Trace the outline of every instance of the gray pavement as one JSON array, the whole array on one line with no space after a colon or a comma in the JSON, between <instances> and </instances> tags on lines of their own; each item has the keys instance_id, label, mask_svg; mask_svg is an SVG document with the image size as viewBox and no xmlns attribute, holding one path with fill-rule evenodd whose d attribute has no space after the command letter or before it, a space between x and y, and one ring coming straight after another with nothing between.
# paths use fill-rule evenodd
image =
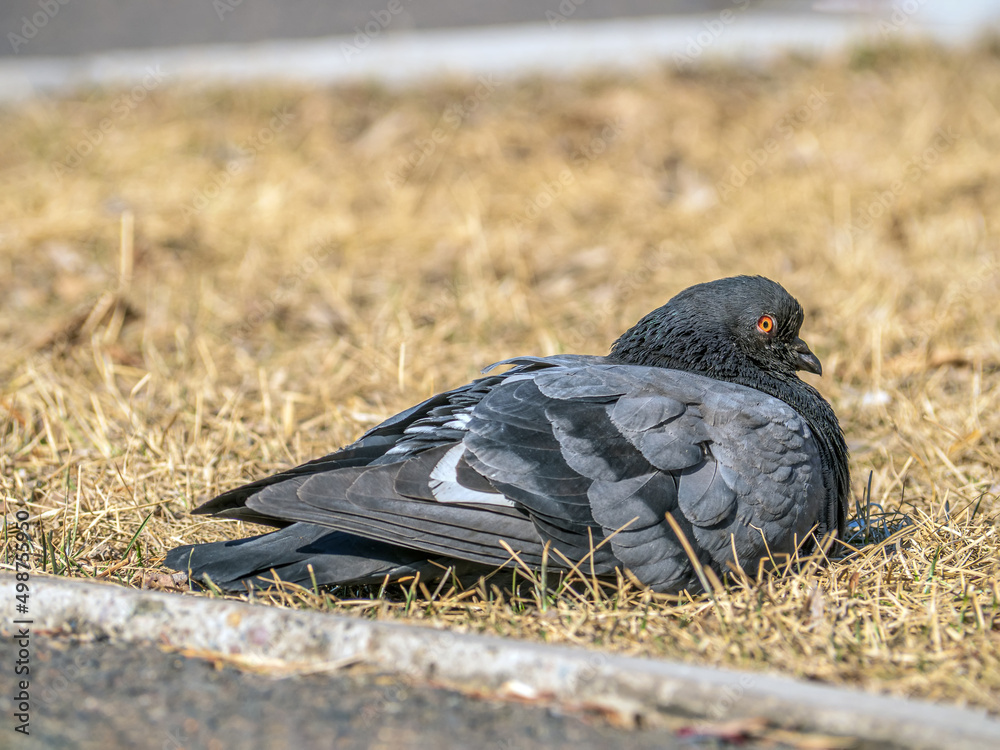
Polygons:
<instances>
[{"instance_id":1,"label":"gray pavement","mask_svg":"<svg viewBox=\"0 0 1000 750\"><path fill-rule=\"evenodd\" d=\"M154 748L158 750L246 748L336 749L481 748L497 750L573 748L577 750L601 750L614 747L672 750L736 747L724 740L703 736L678 737L666 729L616 729L598 716L560 711L537 705L497 700L479 700L455 691L401 682L388 675L350 670L277 679L162 650L151 643L141 647L109 642L35 636L32 646L34 682L28 739L14 734L12 720L16 690L10 670L0 671L0 709L6 726L0 726L0 745L55 748ZM0 664L13 664L16 650L10 638L0 641ZM743 741L738 746L750 750L765 746Z\"/></svg>"},{"instance_id":2,"label":"gray pavement","mask_svg":"<svg viewBox=\"0 0 1000 750\"><path fill-rule=\"evenodd\" d=\"M4 0L0 5L0 58L68 57L102 54L111 51L222 45L244 45L286 40L352 37L367 30L384 41L418 32L525 25L549 28L628 19L701 17L717 30L753 18L766 26L776 20L828 23L834 35L844 19L867 20L866 28L876 36L916 31L947 39L969 38L1000 18L1000 0L952 0L936 3L923 0L628 0L511 0L502 3L489 0L272 0L170 0L166 2L123 2L119 0ZM707 29L703 24L693 27L695 36Z\"/></svg>"},{"instance_id":3,"label":"gray pavement","mask_svg":"<svg viewBox=\"0 0 1000 750\"><path fill-rule=\"evenodd\" d=\"M559 12L560 2L571 8L573 21L588 21L656 15L716 11L734 5L730 0L623 0L614 3L607 0L512 0L508 3L483 0L343 0L170 0L166 2L122 2L118 0L4 0L0 5L1 56L78 55L103 52L108 50L223 43L252 43L266 40L348 35L376 18L393 18L385 33L397 34L415 30L438 29L520 23L546 23L546 11ZM40 12L49 17L33 34L31 19ZM12 44L7 37L11 32L27 39L23 45ZM777 5L808 7L808 2L784 0Z\"/></svg>"}]
</instances>

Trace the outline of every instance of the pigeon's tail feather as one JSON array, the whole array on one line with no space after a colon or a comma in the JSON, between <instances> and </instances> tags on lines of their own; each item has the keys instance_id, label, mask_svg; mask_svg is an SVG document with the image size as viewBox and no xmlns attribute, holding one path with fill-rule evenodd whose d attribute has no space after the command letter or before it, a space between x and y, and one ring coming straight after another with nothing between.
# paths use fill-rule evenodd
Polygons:
<instances>
[{"instance_id":1,"label":"pigeon's tail feather","mask_svg":"<svg viewBox=\"0 0 1000 750\"><path fill-rule=\"evenodd\" d=\"M393 580L420 572L423 580L438 578L451 567L459 566L458 575L474 573L467 563L446 559L428 559L424 553L311 524L297 523L277 531L244 539L177 547L167 554L165 561L167 567L189 574L192 580L201 583L207 578L220 589L227 592L241 592L251 588L267 588L275 585L275 576L283 582L298 584L305 587L381 583L387 575Z\"/></svg>"}]
</instances>

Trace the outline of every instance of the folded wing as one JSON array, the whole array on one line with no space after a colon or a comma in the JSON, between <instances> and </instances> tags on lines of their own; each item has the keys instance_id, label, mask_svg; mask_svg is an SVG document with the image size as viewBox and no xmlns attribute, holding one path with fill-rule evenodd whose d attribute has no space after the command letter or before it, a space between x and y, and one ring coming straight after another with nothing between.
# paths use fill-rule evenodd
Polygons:
<instances>
[{"instance_id":1,"label":"folded wing","mask_svg":"<svg viewBox=\"0 0 1000 750\"><path fill-rule=\"evenodd\" d=\"M509 562L508 545L529 565L540 565L546 544L559 551L549 556L551 566L587 559L586 570L602 575L624 566L653 589L670 591L697 586L693 566L666 518L672 514L702 563L722 572L735 557L745 564L767 554L790 551L808 532L827 497L816 449L805 421L783 402L751 389L678 371L610 363L600 358L515 359L513 369L439 395L383 423L340 452L220 496L198 510L282 525L299 521L435 556L494 566Z\"/></svg>"}]
</instances>

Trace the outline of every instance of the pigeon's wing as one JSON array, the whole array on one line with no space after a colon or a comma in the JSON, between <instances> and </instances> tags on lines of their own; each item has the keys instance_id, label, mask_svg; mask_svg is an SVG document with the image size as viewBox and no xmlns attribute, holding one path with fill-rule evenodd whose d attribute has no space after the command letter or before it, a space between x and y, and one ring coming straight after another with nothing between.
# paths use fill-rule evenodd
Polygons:
<instances>
[{"instance_id":1,"label":"pigeon's wing","mask_svg":"<svg viewBox=\"0 0 1000 750\"><path fill-rule=\"evenodd\" d=\"M631 569L642 582L663 591L698 586L689 557L666 517L672 515L701 563L723 572L728 561L752 564L771 553L790 552L808 533L825 498L819 457L806 422L785 403L754 390L678 371L623 365L546 369L529 378L494 388L474 410L465 444L470 464L531 516L543 538L578 556L595 539L602 547L594 557L598 569L617 563Z\"/></svg>"},{"instance_id":2,"label":"pigeon's wing","mask_svg":"<svg viewBox=\"0 0 1000 750\"><path fill-rule=\"evenodd\" d=\"M538 369L595 360L600 358L564 356L555 358L524 358L501 363L515 365L513 369L436 396L376 426L351 445L328 456L232 490L199 507L196 512L281 526L299 522L312 523L434 554L449 555L481 564L499 565L511 558L499 539L515 548L529 565L542 563L542 545L527 515L466 462L461 445L474 407L499 384L529 377Z\"/></svg>"},{"instance_id":3,"label":"pigeon's wing","mask_svg":"<svg viewBox=\"0 0 1000 750\"><path fill-rule=\"evenodd\" d=\"M465 444L470 465L529 514L543 539L548 540L571 561L583 560L592 548L596 550L589 560L598 575L623 566L632 569L639 579L655 588L674 589L697 584L683 548L671 531L665 516L670 512L686 523L679 511L680 487L688 487L682 473L705 462L701 445L709 439L696 408L663 392L650 391L651 368L604 365L569 368L553 368L492 390L474 410Z\"/></svg>"},{"instance_id":4,"label":"pigeon's wing","mask_svg":"<svg viewBox=\"0 0 1000 750\"><path fill-rule=\"evenodd\" d=\"M292 468L248 483L223 493L196 508L193 513L236 519L274 526L287 526L287 521L256 513L246 506L246 500L269 486L334 470L397 461L426 449L461 440L464 434L460 420L467 417L470 410L493 388L502 381L540 369L558 366L577 366L604 361L601 357L582 355L559 355L551 357L519 357L494 363L483 370L487 374L499 366L514 365L513 369L498 375L491 375L434 396L389 418L366 432L354 443L332 453Z\"/></svg>"},{"instance_id":5,"label":"pigeon's wing","mask_svg":"<svg viewBox=\"0 0 1000 750\"><path fill-rule=\"evenodd\" d=\"M455 442L463 437L460 420L494 386L513 373L479 379L456 389L438 394L388 419L364 433L356 442L332 453L284 471L254 481L223 493L196 508L193 513L236 519L274 526L286 526L289 520L261 514L248 507L246 501L270 486L293 482L296 486L309 477L329 472L375 464L396 462L427 449Z\"/></svg>"},{"instance_id":6,"label":"pigeon's wing","mask_svg":"<svg viewBox=\"0 0 1000 750\"><path fill-rule=\"evenodd\" d=\"M675 480L679 525L702 563L724 573L732 562L755 569L759 559L793 551L811 532L832 489L824 486L821 456L807 421L786 403L754 389L682 372L649 367L643 387L620 398L608 416L655 467L670 474ZM666 582L676 563L676 555L659 564L640 554L640 564L646 566L645 581L663 580L659 587L674 588ZM690 463L693 454L688 453L695 444L701 451L701 459ZM684 412L673 417L676 403L685 404ZM660 524L660 529L671 543L676 538ZM623 550L617 554L635 570Z\"/></svg>"},{"instance_id":7,"label":"pigeon's wing","mask_svg":"<svg viewBox=\"0 0 1000 750\"><path fill-rule=\"evenodd\" d=\"M517 384L530 381L540 371L601 362L602 358L565 356L552 358L521 358L497 364L514 365L514 369L441 395L381 424L343 451L239 489L205 505L198 511L250 519L263 519L272 524L305 523L321 525L382 542L483 564L500 565L510 560L507 544L529 565L541 565L546 540L554 542L571 559L581 560L602 537L589 514L587 492L590 482L566 464L546 413L518 417ZM467 442L471 435L469 428L483 400L500 389L515 394L514 401L504 406L502 398L493 402L494 425L516 444L519 463L535 461L526 472L511 466L499 484L475 468ZM538 497L555 496L547 508L526 509L517 498L533 489ZM599 552L597 572L609 573L617 563L609 548ZM521 418L531 427L524 434L514 435L510 421Z\"/></svg>"},{"instance_id":8,"label":"pigeon's wing","mask_svg":"<svg viewBox=\"0 0 1000 750\"><path fill-rule=\"evenodd\" d=\"M427 450L395 463L336 470L294 479L268 487L247 499L247 507L262 514L327 526L368 538L423 551L489 565L502 565L511 558L499 541L503 539L513 548L520 551L528 564L540 564L542 551L540 540L527 516L515 508L510 500L480 479L481 489L467 488L457 480L457 460L462 447L457 443Z\"/></svg>"},{"instance_id":9,"label":"pigeon's wing","mask_svg":"<svg viewBox=\"0 0 1000 750\"><path fill-rule=\"evenodd\" d=\"M328 465L288 474L245 495L235 508L265 518L322 525L384 543L481 564L500 565L510 560L504 541L529 565L540 565L546 543L559 552L548 559L556 566L563 556L572 563L589 560L588 570L600 575L625 566L656 590L675 590L698 585L689 557L666 517L671 514L701 562L723 572L727 561L752 562L771 552L790 551L806 534L824 495L818 461L805 423L790 407L762 393L683 372L637 366L539 360L522 362L512 371L476 382L476 392L458 390L366 435L356 446L373 437L394 437L394 442L366 465Z\"/></svg>"},{"instance_id":10,"label":"pigeon's wing","mask_svg":"<svg viewBox=\"0 0 1000 750\"><path fill-rule=\"evenodd\" d=\"M591 481L568 465L545 408L549 401L531 383L539 371L562 368L560 364L544 366L535 362L524 364L490 382L475 405L451 410L444 422L430 414L408 423L399 442L368 466L350 466L288 477L254 492L243 501L247 511L263 517L322 525L378 541L482 564L501 565L510 561L509 547L528 565L542 564L545 542L552 542L569 560L581 561L604 536L590 514L588 494ZM618 563L609 547L594 555L596 573L609 574ZM483 472L480 461L492 457L501 470ZM420 440L423 447L413 450L410 441Z\"/></svg>"}]
</instances>

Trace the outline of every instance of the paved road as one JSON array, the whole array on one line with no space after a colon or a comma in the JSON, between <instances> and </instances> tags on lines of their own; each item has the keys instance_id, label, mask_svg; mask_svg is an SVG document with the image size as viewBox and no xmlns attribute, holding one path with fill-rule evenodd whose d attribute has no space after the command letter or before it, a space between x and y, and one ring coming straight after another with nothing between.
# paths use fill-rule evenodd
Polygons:
<instances>
[{"instance_id":1,"label":"paved road","mask_svg":"<svg viewBox=\"0 0 1000 750\"><path fill-rule=\"evenodd\" d=\"M595 719L559 714L542 707L511 702L477 700L449 690L404 685L388 677L351 671L280 679L244 672L152 648L127 647L106 642L89 643L32 635L30 740L17 736L13 728L14 665L16 649L10 637L0 640L0 747L49 748L149 748L157 750L251 748L332 749L386 748L390 750L469 748L489 750L553 749L598 750L614 747L668 750L725 748L714 739L678 738L665 730L623 731ZM763 746L745 742L738 747L748 750Z\"/></svg>"},{"instance_id":2,"label":"paved road","mask_svg":"<svg viewBox=\"0 0 1000 750\"><path fill-rule=\"evenodd\" d=\"M413 29L429 29L516 23L545 23L547 11L558 12L562 2L573 21L712 11L733 6L733 0L622 0L613 3L608 0L515 0L503 3L492 0L302 0L170 0L166 2L122 2L118 0L4 0L0 5L0 57L18 55L77 55L108 50L213 43L226 43L352 34L355 28L378 17L387 18L388 9L396 10L385 33L397 33ZM809 7L805 0L776 0L781 6L795 5ZM8 36L12 33L26 41L22 44ZM40 21L45 20L33 32L33 18Z\"/></svg>"},{"instance_id":3,"label":"paved road","mask_svg":"<svg viewBox=\"0 0 1000 750\"><path fill-rule=\"evenodd\" d=\"M902 5L896 0L603 0L511 0L505 3L482 0L179 0L138 3L119 0L1 0L0 5L0 102L96 86L133 86L148 81L150 69L161 70L175 82L290 80L325 84L349 80L379 80L393 85L446 75L501 75L511 77L542 71L562 73L583 70L634 70L658 61L705 56L758 60L784 48L820 54L862 37L880 38L884 28L949 43L964 43L1000 22L1000 0L952 0L948 3L914 2Z\"/></svg>"}]
</instances>

